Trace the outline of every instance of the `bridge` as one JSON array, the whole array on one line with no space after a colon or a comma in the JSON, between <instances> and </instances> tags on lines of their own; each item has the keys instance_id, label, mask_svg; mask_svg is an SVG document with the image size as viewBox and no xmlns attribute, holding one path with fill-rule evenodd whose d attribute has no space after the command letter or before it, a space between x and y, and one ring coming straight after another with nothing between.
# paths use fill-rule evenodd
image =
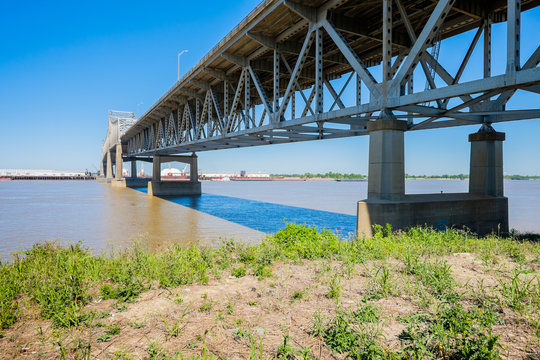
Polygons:
<instances>
[{"instance_id":1,"label":"bridge","mask_svg":"<svg viewBox=\"0 0 540 360\"><path fill-rule=\"evenodd\" d=\"M540 94L540 46L526 59L520 53L521 12L539 6L539 0L266 0L260 4L195 66L124 132L104 145L102 163L107 178L112 179L112 162L116 164L116 181L125 182L121 175L122 161L152 161L154 170L148 193L154 195L199 194L201 190L196 174L196 152L355 136L369 136L368 199L358 202L358 232L370 236L372 225L391 223L396 229L418 224L438 226L466 226L482 234L497 230L508 231L508 206L503 187L503 143L506 134L494 130L498 122L540 118L540 109L507 110L506 105L518 90ZM404 166L404 136L409 131L472 125L477 127L467 140L471 143L470 184L468 194L405 195ZM458 67L453 74L448 69L447 61L439 60L439 50L449 39L469 31L474 34L463 57L452 59ZM181 161L191 165L191 181L175 183L160 181L161 162ZM491 67L493 49L506 49L506 66L504 71L495 74ZM505 38L492 38L492 26L499 23L506 23ZM461 79L469 68L474 66L483 70L474 78ZM477 46L483 55L480 64L473 64L472 55Z\"/></svg>"}]
</instances>

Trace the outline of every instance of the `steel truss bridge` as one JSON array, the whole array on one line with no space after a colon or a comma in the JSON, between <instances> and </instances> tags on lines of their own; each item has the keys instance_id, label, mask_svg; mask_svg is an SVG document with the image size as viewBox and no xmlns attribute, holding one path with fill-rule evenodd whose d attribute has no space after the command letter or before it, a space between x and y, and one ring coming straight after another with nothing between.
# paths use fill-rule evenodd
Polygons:
<instances>
[{"instance_id":1,"label":"steel truss bridge","mask_svg":"<svg viewBox=\"0 0 540 360\"><path fill-rule=\"evenodd\" d=\"M538 118L540 110L505 110L505 104L520 89L540 94L540 46L526 59L521 59L520 51L521 12L539 6L539 0L357 0L267 0L259 5L195 66L120 137L128 156L150 156L262 145L366 135L368 123L382 117L392 117L408 120L407 131ZM463 59L454 59L460 64L457 72L452 75L429 49L439 42L474 29L475 33ZM462 75L471 64L473 49L483 45L483 73L478 79L462 81ZM492 47L507 47L506 72L495 75L491 71ZM491 25L507 21L507 38L492 40ZM428 82L425 90L415 92L413 84L415 77Z\"/></svg>"}]
</instances>

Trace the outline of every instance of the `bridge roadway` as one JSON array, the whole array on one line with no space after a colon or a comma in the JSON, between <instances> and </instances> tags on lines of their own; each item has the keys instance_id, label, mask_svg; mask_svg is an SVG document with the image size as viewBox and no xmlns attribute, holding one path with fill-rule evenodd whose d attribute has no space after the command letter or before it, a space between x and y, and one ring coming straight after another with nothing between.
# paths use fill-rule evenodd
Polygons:
<instances>
[{"instance_id":1,"label":"bridge roadway","mask_svg":"<svg viewBox=\"0 0 540 360\"><path fill-rule=\"evenodd\" d=\"M503 190L502 144L506 135L495 131L493 123L540 118L540 109L506 110L506 104L518 90L540 94L540 46L525 60L520 53L521 13L540 4L540 0L268 0L261 3L192 69L135 122L112 141L111 121L102 154L102 168L108 178L112 178L112 164L117 164L116 179L125 183L121 173L122 161L132 161L132 173L136 173L136 160L154 162L154 179L149 184L149 193L154 195L197 194L201 190L195 175L189 183L164 184L159 177L161 162L183 161L197 168L196 152L252 146L365 135L370 135L368 199L358 202L358 233L371 234L371 225L390 223L399 229L418 224L467 226L480 233L508 229L507 201ZM469 136L471 144L470 191L465 194L406 195L404 189L404 133L411 131L476 124L479 131ZM471 30L475 34L463 58L455 58L459 70L453 75L438 58L438 50L450 38ZM496 48L506 49L506 70L494 75L491 68L492 50ZM503 38L492 39L492 25L506 21L507 35ZM484 69L477 78L462 80L463 73L473 66ZM481 64L473 64L472 52L482 45ZM415 79L427 83L425 88L413 84Z\"/></svg>"}]
</instances>

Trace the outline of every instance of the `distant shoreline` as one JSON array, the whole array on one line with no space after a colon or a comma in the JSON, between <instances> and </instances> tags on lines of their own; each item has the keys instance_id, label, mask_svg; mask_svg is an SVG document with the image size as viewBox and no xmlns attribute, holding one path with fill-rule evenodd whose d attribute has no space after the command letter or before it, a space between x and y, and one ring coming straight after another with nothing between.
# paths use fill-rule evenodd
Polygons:
<instances>
[{"instance_id":1,"label":"distant shoreline","mask_svg":"<svg viewBox=\"0 0 540 360\"><path fill-rule=\"evenodd\" d=\"M227 180L209 179L200 179L200 181L211 182L247 181L248 182L297 181L325 181L348 182L367 182L369 178L323 178L325 177L315 178L289 177L269 177L271 178L257 179L248 178L244 179L240 178L236 178ZM96 180L100 177L92 176L20 176L15 176L11 177L0 177L0 181L87 181ZM426 177L406 177L405 180L412 180L416 181L429 180L445 181L456 180L469 180L469 177L463 178ZM523 177L505 176L504 180L516 180L539 181L540 177ZM167 178L161 180L168 181L180 181L181 179ZM151 176L147 179L151 182ZM145 178L137 178L141 180Z\"/></svg>"}]
</instances>

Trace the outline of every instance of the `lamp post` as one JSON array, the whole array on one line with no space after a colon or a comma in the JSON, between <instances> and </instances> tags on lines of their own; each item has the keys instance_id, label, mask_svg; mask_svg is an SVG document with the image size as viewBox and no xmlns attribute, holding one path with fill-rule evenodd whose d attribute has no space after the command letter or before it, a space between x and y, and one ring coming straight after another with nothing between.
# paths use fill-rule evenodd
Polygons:
<instances>
[{"instance_id":1,"label":"lamp post","mask_svg":"<svg viewBox=\"0 0 540 360\"><path fill-rule=\"evenodd\" d=\"M188 50L184 50L179 53L178 54L178 82L180 79L180 56L185 53L189 51Z\"/></svg>"}]
</instances>

